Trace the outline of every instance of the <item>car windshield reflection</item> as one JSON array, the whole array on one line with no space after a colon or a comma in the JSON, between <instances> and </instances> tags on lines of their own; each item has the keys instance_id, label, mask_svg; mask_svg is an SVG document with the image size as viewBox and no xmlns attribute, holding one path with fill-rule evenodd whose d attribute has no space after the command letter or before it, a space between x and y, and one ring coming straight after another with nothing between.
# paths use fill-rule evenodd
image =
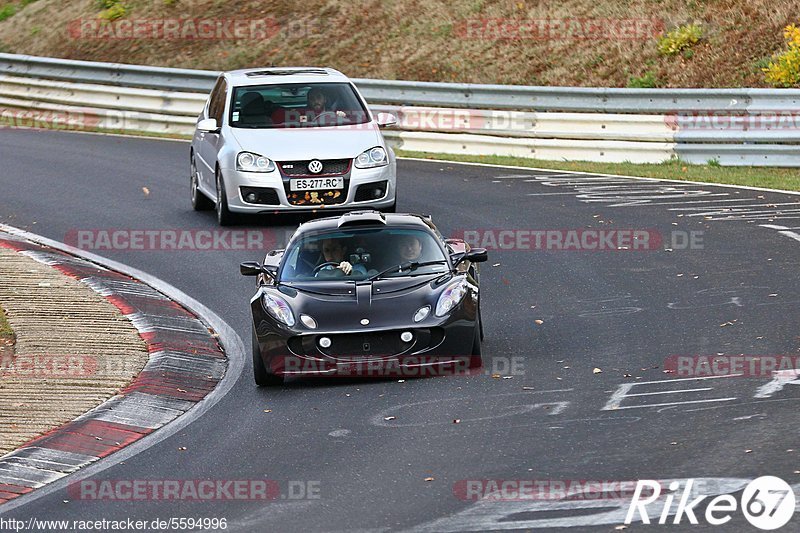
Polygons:
<instances>
[{"instance_id":1,"label":"car windshield reflection","mask_svg":"<svg viewBox=\"0 0 800 533\"><path fill-rule=\"evenodd\" d=\"M363 229L327 232L307 235L291 243L286 251L280 277L281 282L336 280L357 281L369 279L378 275L382 278L390 278L442 273L448 270L448 261L438 240L431 234L422 229ZM411 265L415 267L393 268L402 265Z\"/></svg>"}]
</instances>

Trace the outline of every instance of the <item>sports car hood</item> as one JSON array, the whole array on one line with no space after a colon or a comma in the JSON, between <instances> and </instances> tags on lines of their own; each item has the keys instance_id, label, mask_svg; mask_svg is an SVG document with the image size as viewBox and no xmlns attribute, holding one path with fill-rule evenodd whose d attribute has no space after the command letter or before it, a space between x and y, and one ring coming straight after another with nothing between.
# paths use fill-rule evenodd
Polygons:
<instances>
[{"instance_id":1,"label":"sports car hood","mask_svg":"<svg viewBox=\"0 0 800 533\"><path fill-rule=\"evenodd\" d=\"M243 151L250 151L277 161L290 161L316 159L335 159L354 158L368 149L383 144L383 140L377 126L373 123L349 126L316 128L266 128L262 129L234 128L230 130Z\"/></svg>"},{"instance_id":2,"label":"sports car hood","mask_svg":"<svg viewBox=\"0 0 800 533\"><path fill-rule=\"evenodd\" d=\"M319 331L343 331L382 328L407 327L413 325L412 317L420 307L427 305L435 306L436 300L451 278L448 274L437 274L387 279L358 285L351 282L317 282L302 284L297 283L292 286L297 291L282 290L296 314L306 314L317 320ZM367 328L360 322L365 319L370 320Z\"/></svg>"}]
</instances>

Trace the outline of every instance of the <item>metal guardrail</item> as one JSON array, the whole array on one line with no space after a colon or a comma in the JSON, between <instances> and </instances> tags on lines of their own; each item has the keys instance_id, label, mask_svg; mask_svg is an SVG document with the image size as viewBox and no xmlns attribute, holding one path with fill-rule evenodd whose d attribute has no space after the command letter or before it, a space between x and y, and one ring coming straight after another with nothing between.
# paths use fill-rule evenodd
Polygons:
<instances>
[{"instance_id":1,"label":"metal guardrail","mask_svg":"<svg viewBox=\"0 0 800 533\"><path fill-rule=\"evenodd\" d=\"M800 89L632 89L512 86L353 79L373 110L397 113L402 131L387 133L387 138L407 149L451 153L511 155L546 159L657 162L674 157L701 163L714 158L724 165L759 165L800 166ZM196 117L219 72L94 62L8 54L0 54L0 106L60 113L75 111L94 116L93 125L123 124L116 129L162 133L191 134ZM741 122L733 127L731 117L763 117L772 114L784 115L784 120L796 120L796 126L766 121L758 128Z\"/></svg>"},{"instance_id":2,"label":"metal guardrail","mask_svg":"<svg viewBox=\"0 0 800 533\"><path fill-rule=\"evenodd\" d=\"M368 101L399 105L448 107L465 107L477 109L505 109L605 113L669 113L701 110L711 112L738 112L800 109L800 89L642 89L519 86L353 79ZM0 58L0 72L30 77L187 92L209 92L219 73L215 71L195 70L70 60L1 53Z\"/></svg>"}]
</instances>

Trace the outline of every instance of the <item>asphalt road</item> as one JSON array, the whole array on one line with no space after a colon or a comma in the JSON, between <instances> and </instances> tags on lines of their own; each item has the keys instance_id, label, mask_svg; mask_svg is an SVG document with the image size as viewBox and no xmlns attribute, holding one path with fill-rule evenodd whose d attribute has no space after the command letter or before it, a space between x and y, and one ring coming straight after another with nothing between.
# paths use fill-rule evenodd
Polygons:
<instances>
[{"instance_id":1,"label":"asphalt road","mask_svg":"<svg viewBox=\"0 0 800 533\"><path fill-rule=\"evenodd\" d=\"M783 194L683 184L671 191L656 183L584 177L434 162L400 161L398 210L431 214L444 234L517 230L649 230L665 241L653 250L493 250L481 273L487 374L477 376L398 380L299 382L276 389L256 389L249 360L234 389L202 417L176 435L97 476L97 480L277 480L286 497L290 485L317 488L319 498L279 498L274 501L76 501L60 490L11 512L14 518L86 520L188 517L227 518L229 531L448 531L571 527L577 530L608 531L622 523L630 498L617 502L535 500L474 503L458 496L465 480L606 480L721 478L720 487L766 475L780 476L798 489L800 482L800 388L789 381L781 390L763 391L772 378L763 376L680 381L663 370L671 355L800 355L800 281L797 276L800 242L765 225L798 226L800 198ZM189 204L186 143L42 131L0 130L0 221L61 241L78 229L215 229L214 213L193 213ZM209 307L230 324L249 346L249 308L253 280L238 275L238 263L263 255L247 250L187 251L92 250L161 278ZM237 228L282 232L298 221L282 219L277 227L249 219ZM703 240L691 249L679 249L690 232ZM739 513L725 530L749 529Z\"/></svg>"}]
</instances>

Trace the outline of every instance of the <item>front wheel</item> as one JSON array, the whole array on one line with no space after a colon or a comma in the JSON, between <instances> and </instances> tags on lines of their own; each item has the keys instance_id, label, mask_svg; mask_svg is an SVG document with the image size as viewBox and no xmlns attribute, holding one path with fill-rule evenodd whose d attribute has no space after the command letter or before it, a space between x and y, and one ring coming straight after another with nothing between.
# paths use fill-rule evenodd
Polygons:
<instances>
[{"instance_id":1,"label":"front wheel","mask_svg":"<svg viewBox=\"0 0 800 533\"><path fill-rule=\"evenodd\" d=\"M252 352L254 379L256 384L261 387L266 386L277 386L283 384L283 378L267 371L261 356L257 337L255 332L253 329L252 336Z\"/></svg>"},{"instance_id":2,"label":"front wheel","mask_svg":"<svg viewBox=\"0 0 800 533\"><path fill-rule=\"evenodd\" d=\"M216 205L217 221L220 226L227 226L233 224L234 220L234 216L231 212L228 207L227 197L221 172L218 168L216 174L216 184L217 192Z\"/></svg>"},{"instance_id":3,"label":"front wheel","mask_svg":"<svg viewBox=\"0 0 800 533\"><path fill-rule=\"evenodd\" d=\"M214 206L212 201L199 190L199 179L193 153L190 156L190 175L191 197L191 205L195 211L203 211L211 209Z\"/></svg>"}]
</instances>

